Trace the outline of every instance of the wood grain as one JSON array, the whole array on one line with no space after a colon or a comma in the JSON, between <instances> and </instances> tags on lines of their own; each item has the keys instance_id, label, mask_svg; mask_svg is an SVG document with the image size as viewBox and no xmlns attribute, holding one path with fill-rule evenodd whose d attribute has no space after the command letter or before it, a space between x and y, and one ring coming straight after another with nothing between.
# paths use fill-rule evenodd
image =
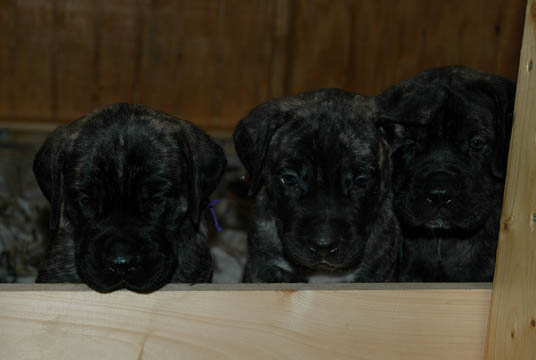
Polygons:
<instances>
[{"instance_id":1,"label":"wood grain","mask_svg":"<svg viewBox=\"0 0 536 360\"><path fill-rule=\"evenodd\" d=\"M225 27L221 45L221 52L222 60L218 74L219 89L218 94L218 115L225 114L237 121L244 117L254 104L260 103L270 96L267 92L270 82L268 75L271 59L269 45L272 39L272 20L275 2L260 0L244 2L240 0L227 0L223 17ZM217 127L220 120L219 116L211 123L211 127Z\"/></svg>"},{"instance_id":2,"label":"wood grain","mask_svg":"<svg viewBox=\"0 0 536 360\"><path fill-rule=\"evenodd\" d=\"M184 39L183 27L186 10L181 6L183 2L173 0L153 1L142 13L141 27L140 31L142 36L139 83L135 90L134 101L144 103L168 113L176 113L178 109L177 104L177 96L182 85L179 78L180 62L182 55L181 43Z\"/></svg>"},{"instance_id":3,"label":"wood grain","mask_svg":"<svg viewBox=\"0 0 536 360\"><path fill-rule=\"evenodd\" d=\"M98 82L93 66L95 61L93 55L96 51L97 41L93 27L96 15L96 2L81 1L77 2L61 2L56 2L55 28L56 36L56 45L54 49L56 60L57 103L56 116L65 119L74 119L90 111L100 103L94 98L95 86Z\"/></svg>"},{"instance_id":4,"label":"wood grain","mask_svg":"<svg viewBox=\"0 0 536 360\"><path fill-rule=\"evenodd\" d=\"M213 118L218 117L218 105L220 101L218 77L222 61L222 53L221 44L225 29L224 17L225 9L225 1L209 0L205 1L189 0L182 0L180 10L181 14L177 21L181 24L179 48L179 57L176 64L179 76L171 81L178 81L179 87L176 93L171 95L176 99L175 113L201 127L208 128ZM168 96L158 91L158 96Z\"/></svg>"},{"instance_id":5,"label":"wood grain","mask_svg":"<svg viewBox=\"0 0 536 360\"><path fill-rule=\"evenodd\" d=\"M293 94L317 88L334 87L345 87L350 63L351 36L352 8L353 2L345 0L338 1L322 0L298 0L293 10L295 14L292 25L294 34L290 57L291 64L290 79L290 92Z\"/></svg>"},{"instance_id":6,"label":"wood grain","mask_svg":"<svg viewBox=\"0 0 536 360\"><path fill-rule=\"evenodd\" d=\"M487 359L536 359L536 265L535 257L536 251L536 163L533 157L535 151L536 125L535 119L536 113L536 68L534 64L536 57L536 0L528 0L524 33L519 70L514 119L514 124L509 154L508 169L502 214L497 263L495 273L493 296L488 339Z\"/></svg>"},{"instance_id":7,"label":"wood grain","mask_svg":"<svg viewBox=\"0 0 536 360\"><path fill-rule=\"evenodd\" d=\"M15 39L12 35L15 25L14 18L15 8L15 4L14 0L0 2L0 79L3 79L0 82L0 117L5 117L13 114L13 96L10 87L13 82L12 75L13 62L15 58L13 54L15 43Z\"/></svg>"},{"instance_id":8,"label":"wood grain","mask_svg":"<svg viewBox=\"0 0 536 360\"><path fill-rule=\"evenodd\" d=\"M323 87L340 87L366 95L373 95L396 83L430 67L452 64L463 65L513 78L517 73L525 4L525 0L510 0L507 6L500 0L454 0L439 2L424 0L389 1L385 0L203 0L113 0L44 1L34 0L3 0L0 6L0 122L66 122L96 107L119 101L140 102L187 119L208 130L229 131L254 106L269 99Z\"/></svg>"},{"instance_id":9,"label":"wood grain","mask_svg":"<svg viewBox=\"0 0 536 360\"><path fill-rule=\"evenodd\" d=\"M314 359L326 358L349 359L478 359L483 358L490 289L412 290L390 289L384 285L384 290L260 290L238 284L227 290L210 285L188 291L160 291L146 296L123 291L105 295L69 287L70 291L63 291L61 286L48 286L48 291L32 289L33 285L19 286L15 289L0 292L0 347L4 358L17 359L178 359L274 359L291 358Z\"/></svg>"},{"instance_id":10,"label":"wood grain","mask_svg":"<svg viewBox=\"0 0 536 360\"><path fill-rule=\"evenodd\" d=\"M11 61L11 67L12 75L7 78L13 81L9 84L13 103L12 107L13 111L12 115L17 118L26 118L49 119L54 118L53 110L55 101L53 67L54 69L53 55L54 39L53 4L52 0L31 0L25 1L17 0L11 15L15 26L11 34L14 38L12 53L14 57Z\"/></svg>"},{"instance_id":11,"label":"wood grain","mask_svg":"<svg viewBox=\"0 0 536 360\"><path fill-rule=\"evenodd\" d=\"M97 80L98 98L99 104L106 105L122 101L133 102L139 82L143 23L142 23L144 11L149 1L113 0L115 1L97 1L97 11L98 20L96 24L99 28L97 33L99 38L95 40L98 47L98 58L96 64L99 76Z\"/></svg>"}]
</instances>

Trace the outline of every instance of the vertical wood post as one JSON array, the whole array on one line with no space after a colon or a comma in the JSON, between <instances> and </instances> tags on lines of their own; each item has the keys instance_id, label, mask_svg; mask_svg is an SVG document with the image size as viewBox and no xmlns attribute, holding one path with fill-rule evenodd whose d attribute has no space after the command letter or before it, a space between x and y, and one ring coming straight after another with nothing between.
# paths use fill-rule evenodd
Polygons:
<instances>
[{"instance_id":1,"label":"vertical wood post","mask_svg":"<svg viewBox=\"0 0 536 360\"><path fill-rule=\"evenodd\" d=\"M536 0L528 0L519 69L513 129L509 155L508 168L501 222L501 226L488 333L487 352L486 359L532 359L536 359Z\"/></svg>"}]
</instances>

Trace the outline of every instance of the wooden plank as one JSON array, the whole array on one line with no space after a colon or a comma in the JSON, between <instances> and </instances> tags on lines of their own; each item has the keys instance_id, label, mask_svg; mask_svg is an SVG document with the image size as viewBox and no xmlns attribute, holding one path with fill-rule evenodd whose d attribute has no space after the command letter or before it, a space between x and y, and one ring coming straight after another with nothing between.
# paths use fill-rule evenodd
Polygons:
<instances>
[{"instance_id":1,"label":"wooden plank","mask_svg":"<svg viewBox=\"0 0 536 360\"><path fill-rule=\"evenodd\" d=\"M193 359L222 358L237 359L326 358L349 359L478 359L483 358L490 289L414 290L260 290L241 285L233 285L234 290L212 290L210 285L196 291L159 291L149 295L141 295L123 291L103 295L92 291L61 290L61 286L48 286L49 291L32 289L33 285L28 285L25 292L20 284L16 289L0 292L0 347L4 358L23 359L43 358L48 359Z\"/></svg>"},{"instance_id":2,"label":"wooden plank","mask_svg":"<svg viewBox=\"0 0 536 360\"><path fill-rule=\"evenodd\" d=\"M57 117L61 119L74 119L90 111L99 104L95 95L95 85L99 82L95 74L95 63L94 58L96 51L95 24L96 12L96 1L86 1L71 2L56 1L56 14L55 18L56 44L55 50L57 85Z\"/></svg>"},{"instance_id":3,"label":"wooden plank","mask_svg":"<svg viewBox=\"0 0 536 360\"><path fill-rule=\"evenodd\" d=\"M269 87L266 94L261 94L261 102L267 101L271 98L279 98L289 94L289 80L290 42L291 12L292 2L285 0L276 0L268 3L272 5L271 10L267 15L268 21L272 16L272 34L271 41L265 42L270 49L266 50L268 58L272 60L268 63L270 67L267 81Z\"/></svg>"},{"instance_id":4,"label":"wooden plank","mask_svg":"<svg viewBox=\"0 0 536 360\"><path fill-rule=\"evenodd\" d=\"M49 0L44 1L38 0L18 0L11 15L15 24L14 33L11 33L15 40L12 44L11 54L13 57L11 65L12 76L10 86L13 102L12 107L13 111L11 115L16 117L49 118L54 118L53 106L55 94L53 87L54 78L53 73L53 63L54 31L53 2Z\"/></svg>"},{"instance_id":5,"label":"wooden plank","mask_svg":"<svg viewBox=\"0 0 536 360\"><path fill-rule=\"evenodd\" d=\"M257 103L314 88L336 86L368 95L376 94L393 84L432 66L460 64L514 78L517 70L525 0L511 0L506 7L502 0L455 0L440 2L413 0L395 2L384 0L258 0L246 2L241 0L113 0L44 1L36 0L4 0L0 5L0 118L10 121L33 122L68 121L94 107L120 101L138 101L186 118L206 129L232 130L238 119Z\"/></svg>"},{"instance_id":6,"label":"wooden plank","mask_svg":"<svg viewBox=\"0 0 536 360\"><path fill-rule=\"evenodd\" d=\"M350 51L350 66L348 70L346 88L364 95L376 95L385 89L385 85L391 84L391 78L387 77L390 73L388 66L391 60L389 53L396 44L385 41L391 35L391 28L394 16L392 7L395 3L388 0L379 0L375 1L359 1L355 2L353 12L351 32L352 36L352 45ZM377 24L381 21L382 25Z\"/></svg>"},{"instance_id":7,"label":"wooden plank","mask_svg":"<svg viewBox=\"0 0 536 360\"><path fill-rule=\"evenodd\" d=\"M262 49L266 44L266 24L268 19L266 17L267 5L264 0L259 0L244 2L240 0L226 0L223 14L224 24L224 34L219 45L221 50L221 59L218 83L218 114L236 118L235 124L254 106L259 102L261 88L265 90L268 78L263 76L268 73L267 68L263 67ZM219 118L214 118L211 125L218 125Z\"/></svg>"},{"instance_id":8,"label":"wooden plank","mask_svg":"<svg viewBox=\"0 0 536 360\"><path fill-rule=\"evenodd\" d=\"M463 0L455 0L443 2L432 2L424 0L409 0L400 2L376 1L365 1L357 2L354 10L352 64L349 75L348 88L362 94L373 95L394 84L432 67L456 64L471 67L515 79L521 38L525 0L510 1L507 7L501 1L476 0L468 2Z\"/></svg>"},{"instance_id":9,"label":"wooden plank","mask_svg":"<svg viewBox=\"0 0 536 360\"><path fill-rule=\"evenodd\" d=\"M268 53L272 38L272 25L271 21L274 2L262 0L244 2L240 0L227 0L225 4L224 19L224 35L221 39L221 61L218 73L218 113L233 121L229 125L233 126L256 105L266 100L268 87L270 83L269 75L269 67L272 59ZM222 126L218 117L211 122L211 127L217 127Z\"/></svg>"},{"instance_id":10,"label":"wooden plank","mask_svg":"<svg viewBox=\"0 0 536 360\"><path fill-rule=\"evenodd\" d=\"M290 58L290 93L292 94L324 87L345 87L348 72L350 65L351 32L352 12L353 1L343 0L339 1L321 0L310 1L306 0L297 1L293 10L295 15L292 20L293 34Z\"/></svg>"},{"instance_id":11,"label":"wooden plank","mask_svg":"<svg viewBox=\"0 0 536 360\"><path fill-rule=\"evenodd\" d=\"M426 11L424 21L422 54L420 58L420 66L440 66L454 64L469 66L485 72L496 73L515 79L522 33L522 27L525 4L525 0L511 1L507 7L499 1L478 0L469 2L460 0L446 2L422 4ZM504 68L505 62L509 64L509 68ZM474 46L479 46L477 51Z\"/></svg>"},{"instance_id":12,"label":"wooden plank","mask_svg":"<svg viewBox=\"0 0 536 360\"><path fill-rule=\"evenodd\" d=\"M99 105L105 105L124 101L133 103L139 81L139 75L141 59L142 34L143 28L142 20L143 11L147 6L148 0L133 1L129 0L116 0L112 1L102 0L97 0L97 15L98 37L96 42L98 58L95 64L98 68L97 91Z\"/></svg>"},{"instance_id":13,"label":"wooden plank","mask_svg":"<svg viewBox=\"0 0 536 360\"><path fill-rule=\"evenodd\" d=\"M181 24L178 53L176 64L178 71L176 77L169 80L179 83L178 91L173 95L176 103L174 112L181 117L191 121L197 125L206 128L216 116L220 116L216 89L218 88L218 64L221 60L218 43L223 35L223 17L225 6L225 0L208 0L204 1L190 0L181 0L177 22Z\"/></svg>"},{"instance_id":14,"label":"wooden plank","mask_svg":"<svg viewBox=\"0 0 536 360\"><path fill-rule=\"evenodd\" d=\"M498 21L495 27L497 35L495 42L497 43L496 64L495 72L512 79L517 79L519 60L525 14L526 0L518 0L507 5L509 6L500 6L498 14Z\"/></svg>"},{"instance_id":15,"label":"wooden plank","mask_svg":"<svg viewBox=\"0 0 536 360\"><path fill-rule=\"evenodd\" d=\"M11 88L13 82L12 75L12 63L14 59L13 52L15 45L15 39L13 35L15 27L15 0L0 1L0 87L0 116L6 116L12 114L13 110L13 102Z\"/></svg>"},{"instance_id":16,"label":"wooden plank","mask_svg":"<svg viewBox=\"0 0 536 360\"><path fill-rule=\"evenodd\" d=\"M535 258L536 250L536 163L534 156L534 150L536 134L536 70L534 62L536 61L536 0L528 0L519 71L514 118L514 124L509 154L508 169L502 214L497 263L495 273L493 297L488 338L487 359L536 359L536 263Z\"/></svg>"},{"instance_id":17,"label":"wooden plank","mask_svg":"<svg viewBox=\"0 0 536 360\"><path fill-rule=\"evenodd\" d=\"M182 1L168 0L151 1L151 5L142 12L142 38L141 59L139 79L139 85L135 90L134 101L177 115L177 95L182 87L190 85L181 83L179 76L182 53L182 43L184 39L183 29L185 12L181 5Z\"/></svg>"}]
</instances>

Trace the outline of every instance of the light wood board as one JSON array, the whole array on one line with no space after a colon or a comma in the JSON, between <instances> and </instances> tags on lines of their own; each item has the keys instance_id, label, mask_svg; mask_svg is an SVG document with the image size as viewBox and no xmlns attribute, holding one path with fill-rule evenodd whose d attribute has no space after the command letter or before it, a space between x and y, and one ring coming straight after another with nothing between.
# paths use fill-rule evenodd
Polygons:
<instances>
[{"instance_id":1,"label":"light wood board","mask_svg":"<svg viewBox=\"0 0 536 360\"><path fill-rule=\"evenodd\" d=\"M485 285L473 289L455 288L441 290L442 284L435 289L402 289L405 285L381 286L331 286L334 290L308 285L294 287L301 290L272 290L282 285L256 287L251 285L174 287L148 295L142 295L124 291L103 295L76 285L31 285L0 286L0 350L2 359L209 359L412 359L482 359L484 354L490 291Z\"/></svg>"},{"instance_id":2,"label":"light wood board","mask_svg":"<svg viewBox=\"0 0 536 360\"><path fill-rule=\"evenodd\" d=\"M497 264L495 274L492 307L490 319L487 356L487 360L504 359L536 359L536 192L536 161L535 157L536 131L536 1L528 0L519 71L513 129L508 164L508 172L502 214Z\"/></svg>"}]
</instances>

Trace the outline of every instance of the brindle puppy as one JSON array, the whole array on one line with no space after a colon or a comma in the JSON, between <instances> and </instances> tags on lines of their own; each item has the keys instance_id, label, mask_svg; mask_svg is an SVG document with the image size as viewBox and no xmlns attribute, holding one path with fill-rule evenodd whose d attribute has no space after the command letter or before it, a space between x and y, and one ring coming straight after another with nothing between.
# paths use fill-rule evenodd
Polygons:
<instances>
[{"instance_id":1,"label":"brindle puppy","mask_svg":"<svg viewBox=\"0 0 536 360\"><path fill-rule=\"evenodd\" d=\"M106 292L124 287L139 292L154 291L169 282L211 282L212 270L205 221L202 216L210 195L217 185L226 163L222 149L210 140L208 136L188 122L140 105L118 104L91 113L55 130L46 141L36 156L34 163L34 173L44 194L51 204L52 210L50 221L53 236L38 275L37 282L84 282L96 290Z\"/></svg>"},{"instance_id":2,"label":"brindle puppy","mask_svg":"<svg viewBox=\"0 0 536 360\"><path fill-rule=\"evenodd\" d=\"M250 193L256 196L248 237L249 257L245 272L244 282L305 282L318 280L315 275L332 275L336 281L391 281L395 277L398 248L398 225L392 212L390 182L391 171L390 150L373 123L371 101L365 98L336 89L316 91L269 102L255 108L237 126L234 135L236 149L252 180Z\"/></svg>"},{"instance_id":3,"label":"brindle puppy","mask_svg":"<svg viewBox=\"0 0 536 360\"><path fill-rule=\"evenodd\" d=\"M461 67L451 66L426 71L385 91L378 99L383 124L396 150L393 155L394 171L393 175L394 207L402 226L404 236L400 275L400 281L492 281L493 277L501 207L514 103L515 83L504 78Z\"/></svg>"}]
</instances>

